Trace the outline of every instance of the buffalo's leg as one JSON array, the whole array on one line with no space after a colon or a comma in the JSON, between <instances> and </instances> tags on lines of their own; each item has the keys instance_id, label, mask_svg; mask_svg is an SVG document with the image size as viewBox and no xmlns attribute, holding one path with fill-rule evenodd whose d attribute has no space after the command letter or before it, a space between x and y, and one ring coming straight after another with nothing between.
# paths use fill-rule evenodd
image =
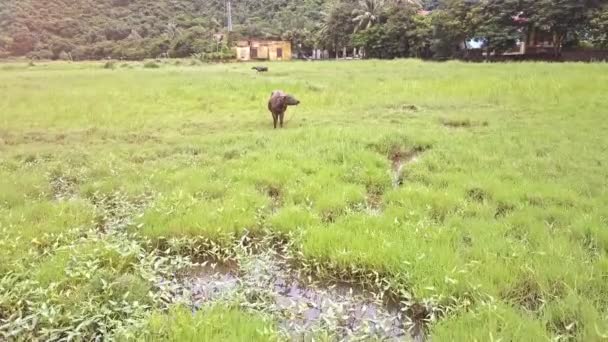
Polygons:
<instances>
[{"instance_id":1,"label":"buffalo's leg","mask_svg":"<svg viewBox=\"0 0 608 342\"><path fill-rule=\"evenodd\" d=\"M276 130L277 126L277 115L278 114L272 113L274 127Z\"/></svg>"},{"instance_id":2,"label":"buffalo's leg","mask_svg":"<svg viewBox=\"0 0 608 342\"><path fill-rule=\"evenodd\" d=\"M281 129L283 126L284 113L280 113L282 114L279 114L280 124Z\"/></svg>"}]
</instances>

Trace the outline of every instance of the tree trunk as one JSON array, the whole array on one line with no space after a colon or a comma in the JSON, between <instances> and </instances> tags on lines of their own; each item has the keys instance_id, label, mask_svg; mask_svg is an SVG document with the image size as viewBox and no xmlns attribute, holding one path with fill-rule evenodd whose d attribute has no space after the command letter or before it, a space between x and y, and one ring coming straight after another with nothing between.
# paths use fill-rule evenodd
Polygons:
<instances>
[{"instance_id":1,"label":"tree trunk","mask_svg":"<svg viewBox=\"0 0 608 342\"><path fill-rule=\"evenodd\" d=\"M337 41L334 45L335 55L335 59L337 60L339 59L339 55Z\"/></svg>"},{"instance_id":2,"label":"tree trunk","mask_svg":"<svg viewBox=\"0 0 608 342\"><path fill-rule=\"evenodd\" d=\"M555 30L553 33L553 54L556 59L558 56L558 34Z\"/></svg>"},{"instance_id":3,"label":"tree trunk","mask_svg":"<svg viewBox=\"0 0 608 342\"><path fill-rule=\"evenodd\" d=\"M554 31L553 34L553 45L554 57L558 59L561 55L563 45L563 41L565 37L565 33L556 31Z\"/></svg>"},{"instance_id":4,"label":"tree trunk","mask_svg":"<svg viewBox=\"0 0 608 342\"><path fill-rule=\"evenodd\" d=\"M487 47L486 47L485 51L486 49L486 52L485 61L488 62L490 58L490 50L489 46Z\"/></svg>"},{"instance_id":5,"label":"tree trunk","mask_svg":"<svg viewBox=\"0 0 608 342\"><path fill-rule=\"evenodd\" d=\"M343 47L342 58L345 59L347 58L347 48L345 47Z\"/></svg>"}]
</instances>

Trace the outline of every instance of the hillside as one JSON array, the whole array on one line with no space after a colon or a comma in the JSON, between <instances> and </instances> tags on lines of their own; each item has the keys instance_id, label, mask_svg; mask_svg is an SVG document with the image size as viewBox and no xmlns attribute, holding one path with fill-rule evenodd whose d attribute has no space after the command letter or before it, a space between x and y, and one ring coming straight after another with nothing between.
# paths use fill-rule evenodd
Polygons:
<instances>
[{"instance_id":1,"label":"hillside","mask_svg":"<svg viewBox=\"0 0 608 342\"><path fill-rule=\"evenodd\" d=\"M0 3L0 57L9 55L51 58L93 59L109 57L133 59L156 56L167 52L176 57L188 56L195 51L213 52L220 49L212 39L213 34L225 26L225 9L224 0L163 0L157 1L135 0L74 0L53 0L46 2L35 0L11 0ZM274 0L268 1L238 0L233 2L233 22L237 33L269 37L273 36L292 35L296 32L310 31L319 21L323 0Z\"/></svg>"}]
</instances>

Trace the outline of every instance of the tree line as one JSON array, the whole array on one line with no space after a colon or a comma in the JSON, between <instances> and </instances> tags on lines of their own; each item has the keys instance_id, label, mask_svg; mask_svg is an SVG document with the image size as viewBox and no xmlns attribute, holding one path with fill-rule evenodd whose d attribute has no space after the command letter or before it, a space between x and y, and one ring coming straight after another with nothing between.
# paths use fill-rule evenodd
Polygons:
<instances>
[{"instance_id":1,"label":"tree line","mask_svg":"<svg viewBox=\"0 0 608 342\"><path fill-rule=\"evenodd\" d=\"M212 60L234 58L231 46L235 40L247 37L290 40L297 55L309 55L313 49L329 50L333 56L352 54L375 58L421 57L454 58L468 53L470 42L477 41L486 51L499 53L508 49L532 26L551 34L557 55L565 47L608 48L608 7L605 0L232 0L234 31L225 35L226 0L49 0L44 2L36 0L5 0L0 2L0 57L23 56L42 59L136 59L166 57L197 57Z\"/></svg>"},{"instance_id":2,"label":"tree line","mask_svg":"<svg viewBox=\"0 0 608 342\"><path fill-rule=\"evenodd\" d=\"M608 48L608 8L603 0L437 0L422 2L411 0L342 0L329 3L329 7L321 33L321 40L325 48L333 48L339 54L340 49L363 49L366 56L376 58L421 57L453 58L466 55L473 42L490 53L500 53L508 50L533 27L546 33L551 37L555 55L559 55L563 47Z\"/></svg>"}]
</instances>

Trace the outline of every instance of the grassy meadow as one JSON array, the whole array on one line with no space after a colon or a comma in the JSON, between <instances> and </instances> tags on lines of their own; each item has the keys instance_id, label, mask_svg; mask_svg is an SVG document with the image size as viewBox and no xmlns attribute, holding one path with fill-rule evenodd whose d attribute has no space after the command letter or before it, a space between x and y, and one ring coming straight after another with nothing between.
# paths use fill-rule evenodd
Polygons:
<instances>
[{"instance_id":1,"label":"grassy meadow","mask_svg":"<svg viewBox=\"0 0 608 342\"><path fill-rule=\"evenodd\" d=\"M104 63L0 63L0 339L18 340L89 339L97 335L120 340L285 340L273 315L234 300L192 313L186 304L167 298L172 292L158 283L208 255L227 255L243 235L288 241L302 272L324 281L356 282L393 293L406 303L425 303L428 335L434 341L541 341L550 340L599 341L608 337L608 64L511 63L501 64L430 63L412 60L378 61L270 63L270 73L255 74L251 64L191 65L188 60L154 64L118 63L104 68ZM302 103L287 110L285 128L274 130L265 102L275 88L294 94ZM329 328L324 339L334 339Z\"/></svg>"}]
</instances>

